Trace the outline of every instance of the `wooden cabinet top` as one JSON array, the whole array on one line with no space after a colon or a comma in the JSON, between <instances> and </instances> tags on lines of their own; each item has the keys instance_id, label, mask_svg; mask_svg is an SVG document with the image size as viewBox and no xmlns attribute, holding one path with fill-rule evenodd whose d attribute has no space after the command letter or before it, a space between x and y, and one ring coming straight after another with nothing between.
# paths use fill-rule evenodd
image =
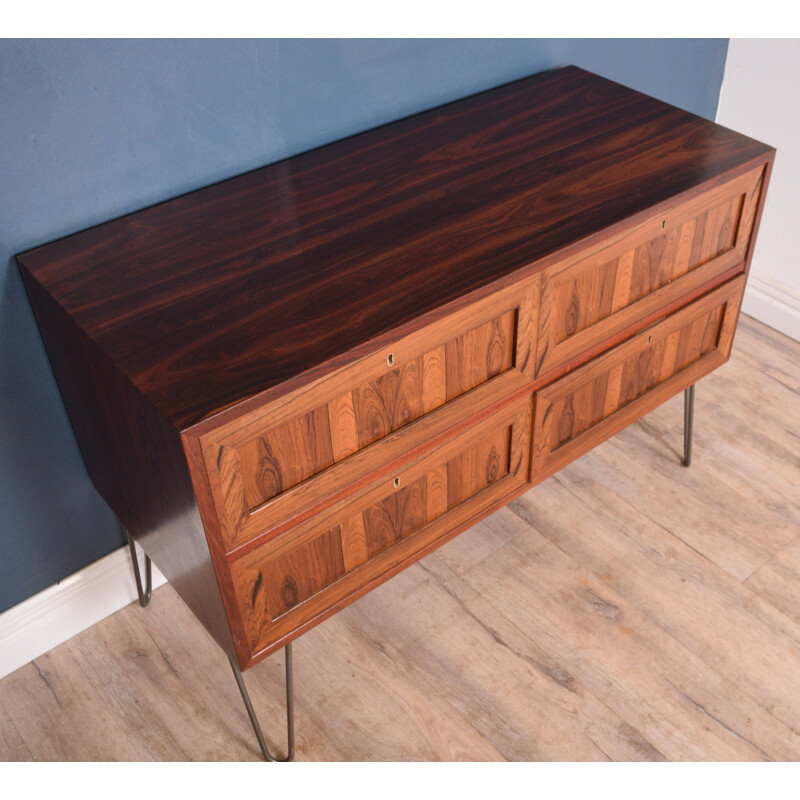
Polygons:
<instances>
[{"instance_id":1,"label":"wooden cabinet top","mask_svg":"<svg viewBox=\"0 0 800 800\"><path fill-rule=\"evenodd\" d=\"M684 111L572 66L533 76L284 160L53 242L17 256L21 267L28 271L175 428L183 430L261 392L266 396L305 373L326 371L382 335L522 269L535 270L570 247L666 201L738 172L772 152L772 148Z\"/></svg>"}]
</instances>

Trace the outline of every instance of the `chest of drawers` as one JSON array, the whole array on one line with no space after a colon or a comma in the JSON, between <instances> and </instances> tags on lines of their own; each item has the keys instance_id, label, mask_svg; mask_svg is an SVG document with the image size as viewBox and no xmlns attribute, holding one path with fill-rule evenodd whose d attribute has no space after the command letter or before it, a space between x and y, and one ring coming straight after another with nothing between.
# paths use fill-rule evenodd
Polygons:
<instances>
[{"instance_id":1,"label":"chest of drawers","mask_svg":"<svg viewBox=\"0 0 800 800\"><path fill-rule=\"evenodd\" d=\"M280 162L23 253L19 266L86 465L95 487L239 669L249 667L716 368L729 354L774 152L767 146L579 69L570 67L531 77Z\"/></svg>"}]
</instances>

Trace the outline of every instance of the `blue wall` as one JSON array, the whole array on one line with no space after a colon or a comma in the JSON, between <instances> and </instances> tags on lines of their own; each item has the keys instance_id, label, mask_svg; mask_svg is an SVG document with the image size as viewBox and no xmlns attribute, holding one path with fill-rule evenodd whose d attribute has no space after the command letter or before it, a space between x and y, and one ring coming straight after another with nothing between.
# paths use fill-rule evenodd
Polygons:
<instances>
[{"instance_id":1,"label":"blue wall","mask_svg":"<svg viewBox=\"0 0 800 800\"><path fill-rule=\"evenodd\" d=\"M727 40L266 40L0 41L0 612L119 547L123 540L115 519L89 482L13 259L14 253L186 191L439 104L552 67L573 63L709 118L715 115L727 49Z\"/></svg>"}]
</instances>

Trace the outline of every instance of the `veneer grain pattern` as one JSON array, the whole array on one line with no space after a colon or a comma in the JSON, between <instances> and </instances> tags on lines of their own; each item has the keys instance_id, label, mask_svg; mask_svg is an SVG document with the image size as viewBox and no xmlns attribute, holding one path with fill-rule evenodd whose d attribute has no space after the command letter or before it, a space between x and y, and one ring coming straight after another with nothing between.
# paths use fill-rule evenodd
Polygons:
<instances>
[{"instance_id":1,"label":"veneer grain pattern","mask_svg":"<svg viewBox=\"0 0 800 800\"><path fill-rule=\"evenodd\" d=\"M769 155L767 146L571 66L525 79L251 172L25 253L19 260L55 297L172 425L181 429L316 367L332 368L342 354L508 275L678 196L686 196Z\"/></svg>"}]
</instances>

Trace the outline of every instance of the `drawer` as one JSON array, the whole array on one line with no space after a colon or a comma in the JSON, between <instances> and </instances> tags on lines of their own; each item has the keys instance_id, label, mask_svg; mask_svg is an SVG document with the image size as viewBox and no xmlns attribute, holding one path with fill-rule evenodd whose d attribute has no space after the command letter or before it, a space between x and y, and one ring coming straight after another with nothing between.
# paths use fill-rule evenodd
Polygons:
<instances>
[{"instance_id":1,"label":"drawer","mask_svg":"<svg viewBox=\"0 0 800 800\"><path fill-rule=\"evenodd\" d=\"M763 166L729 182L651 216L633 227L612 236L543 271L535 374L542 376L563 366L675 302L744 263L763 181Z\"/></svg>"},{"instance_id":2,"label":"drawer","mask_svg":"<svg viewBox=\"0 0 800 800\"><path fill-rule=\"evenodd\" d=\"M374 482L308 520L247 553L229 561L237 607L251 657L276 649L284 638L316 622L381 581L470 524L526 482L530 455L531 396L526 396L464 431L394 474Z\"/></svg>"},{"instance_id":3,"label":"drawer","mask_svg":"<svg viewBox=\"0 0 800 800\"><path fill-rule=\"evenodd\" d=\"M328 501L353 485L444 434L449 428L532 381L531 336L537 281L529 279L460 309L325 378L279 398L262 408L203 437L202 448L226 552L304 512L307 516L319 501Z\"/></svg>"},{"instance_id":4,"label":"drawer","mask_svg":"<svg viewBox=\"0 0 800 800\"><path fill-rule=\"evenodd\" d=\"M726 361L729 355L745 281L742 276L723 285L627 341L535 393L534 427L531 472L533 482L541 480L592 448Z\"/></svg>"}]
</instances>

